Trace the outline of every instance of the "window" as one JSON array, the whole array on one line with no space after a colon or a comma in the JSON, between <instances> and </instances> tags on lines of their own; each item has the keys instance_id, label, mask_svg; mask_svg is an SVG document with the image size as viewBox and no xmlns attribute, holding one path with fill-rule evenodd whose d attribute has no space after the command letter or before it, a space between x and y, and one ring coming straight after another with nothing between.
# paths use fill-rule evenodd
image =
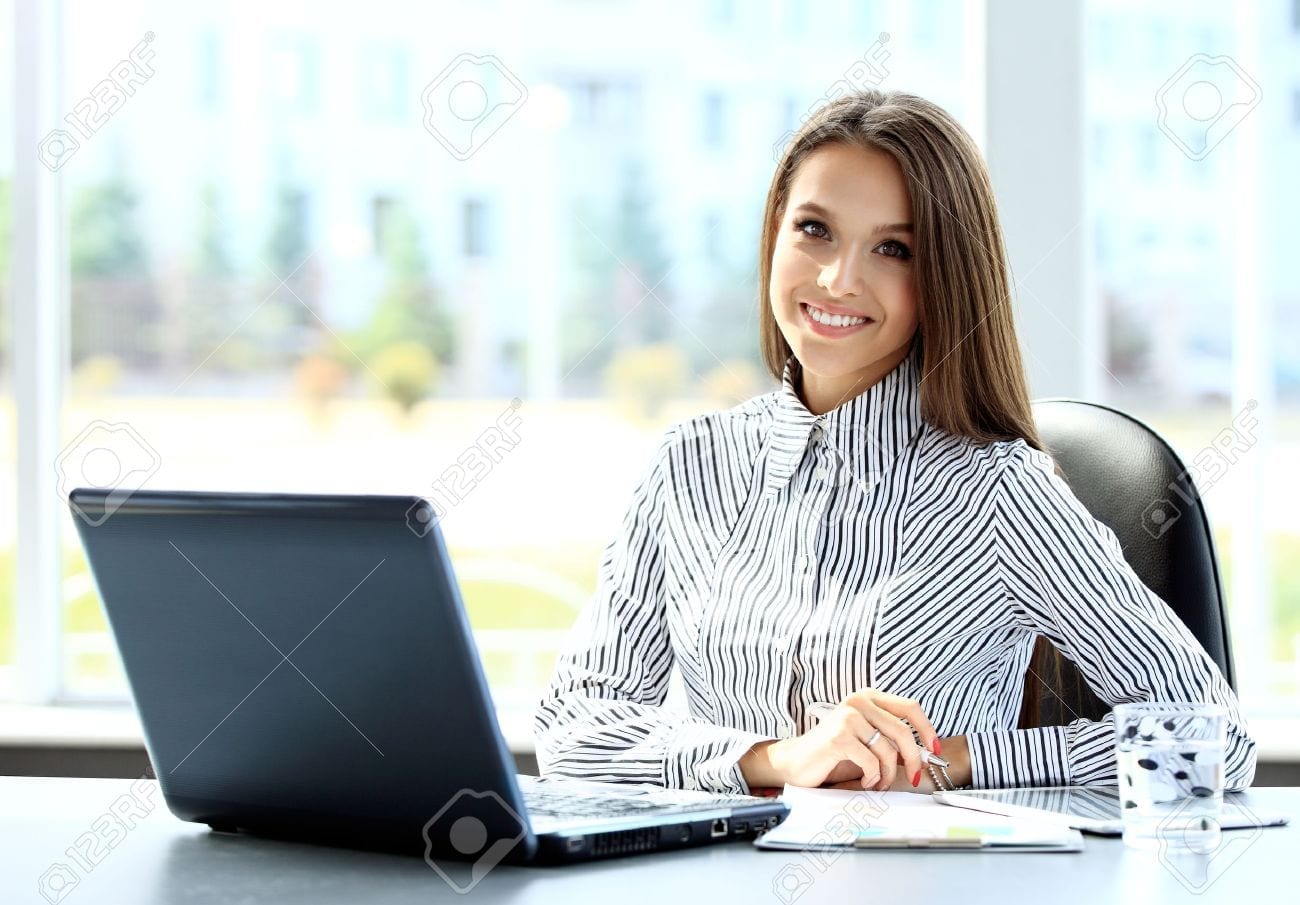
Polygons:
<instances>
[{"instance_id":1,"label":"window","mask_svg":"<svg viewBox=\"0 0 1300 905\"><path fill-rule=\"evenodd\" d=\"M317 112L320 73L316 40L305 34L286 35L270 35L268 42L265 89L273 113L307 114Z\"/></svg>"},{"instance_id":2,"label":"window","mask_svg":"<svg viewBox=\"0 0 1300 905\"><path fill-rule=\"evenodd\" d=\"M398 201L391 195L377 195L372 198L371 207L371 246L376 254L382 254L389 246L391 234L393 229L393 218L397 215Z\"/></svg>"},{"instance_id":3,"label":"window","mask_svg":"<svg viewBox=\"0 0 1300 905\"><path fill-rule=\"evenodd\" d=\"M464 253L466 257L474 258L485 256L488 252L488 225L487 218L488 210L487 203L481 199L466 199L463 204L463 221Z\"/></svg>"},{"instance_id":4,"label":"window","mask_svg":"<svg viewBox=\"0 0 1300 905\"><path fill-rule=\"evenodd\" d=\"M16 626L15 577L17 512L11 501L17 497L16 444L16 417L13 388L13 364L12 321L14 310L11 274L13 223L13 152L12 141L0 148L0 500L7 501L0 504L0 700L11 697L15 683L13 671ZM12 64L0 68L0 135L11 135L14 122ZM0 29L0 59L13 61L14 48L12 28ZM12 22L14 13L12 0L0 0L0 21Z\"/></svg>"},{"instance_id":5,"label":"window","mask_svg":"<svg viewBox=\"0 0 1300 905\"><path fill-rule=\"evenodd\" d=\"M703 142L706 147L713 148L719 148L725 145L727 124L725 120L726 114L726 100L720 93L712 92L705 95L703 99Z\"/></svg>"},{"instance_id":6,"label":"window","mask_svg":"<svg viewBox=\"0 0 1300 905\"><path fill-rule=\"evenodd\" d=\"M766 390L752 325L758 222L782 125L762 116L740 142L741 111L715 90L703 107L704 128L670 129L661 122L684 96L703 97L705 86L652 54L612 62L597 53L557 72L548 33L537 33L505 55L464 55L465 36L445 32L450 3L409 9L399 17L338 9L266 7L263 18L229 20L220 5L140 1L126 8L63 0L62 78L71 99L88 95L133 49L191 34L193 87L174 94L146 74L61 167L71 267L66 397L58 416L64 465L98 481L113 480L88 451L110 447L125 473L144 487L435 494L444 471L519 397L519 443L448 513L443 526L496 699L504 707L529 708L549 675L560 639L593 590L602 550L617 528L632 485L668 423ZM738 85L763 80L770 62L751 52L756 37L809 61L789 74L782 112L790 127L842 81L884 80L892 63L877 45L891 21L865 14L837 35L788 33L785 5L739 28L735 4L717 4L711 41L750 70L734 74ZM70 514L64 508L58 537L37 539L62 553L62 599L40 602L61 611L57 698L121 700L125 684ZM934 44L910 44L905 58L948 73L964 59L958 30L941 28ZM5 566L12 561L13 509L0 503L0 656L12 649ZM0 491L13 480L11 408L6 371L0 371ZM437 107L434 77L443 74L482 93ZM696 177L689 162L726 140L727 168ZM557 32L582 29L581 13L558 10ZM548 116L515 115L522 88ZM571 437L598 432L600 449L574 449ZM481 161L456 159L451 148L483 154ZM604 130L596 144L582 126Z\"/></svg>"},{"instance_id":7,"label":"window","mask_svg":"<svg viewBox=\"0 0 1300 905\"><path fill-rule=\"evenodd\" d=\"M592 79L583 79L573 87L574 99L575 119L578 124L588 126L607 126L609 95L609 85L603 81Z\"/></svg>"},{"instance_id":8,"label":"window","mask_svg":"<svg viewBox=\"0 0 1300 905\"><path fill-rule=\"evenodd\" d=\"M711 256L717 257L723 253L724 245L724 236L722 228L722 217L717 211L708 211L704 216L702 226L701 243Z\"/></svg>"},{"instance_id":9,"label":"window","mask_svg":"<svg viewBox=\"0 0 1300 905\"><path fill-rule=\"evenodd\" d=\"M197 36L195 57L196 77L196 102L205 109L215 109L221 102L224 77L219 36L210 30L204 30Z\"/></svg>"},{"instance_id":10,"label":"window","mask_svg":"<svg viewBox=\"0 0 1300 905\"><path fill-rule=\"evenodd\" d=\"M1209 511L1225 576L1238 680L1251 713L1295 712L1300 676L1300 523L1286 463L1296 459L1300 422L1300 350L1292 340L1300 314L1300 270L1286 241L1300 226L1293 164L1295 137L1286 119L1254 110L1258 86L1287 76L1281 62L1293 56L1293 36L1271 27L1263 15L1235 17L1232 8L1206 2L1181 5L1177 28L1164 28L1152 17L1116 0L1092 0L1087 6L1087 136L1106 136L1107 147L1141 149L1134 158L1090 148L1088 190L1092 214L1094 283L1107 320L1106 401L1142 418L1162 433L1191 465ZM1155 96L1160 107L1114 102L1132 95ZM1237 57L1242 44L1257 43L1261 52L1252 60ZM1252 29L1249 42L1237 29Z\"/></svg>"},{"instance_id":11,"label":"window","mask_svg":"<svg viewBox=\"0 0 1300 905\"><path fill-rule=\"evenodd\" d=\"M382 48L373 48L365 50L360 57L359 89L362 106L367 116L377 121L390 122L399 122L408 109L412 94L409 76L408 56L404 48L387 46Z\"/></svg>"}]
</instances>

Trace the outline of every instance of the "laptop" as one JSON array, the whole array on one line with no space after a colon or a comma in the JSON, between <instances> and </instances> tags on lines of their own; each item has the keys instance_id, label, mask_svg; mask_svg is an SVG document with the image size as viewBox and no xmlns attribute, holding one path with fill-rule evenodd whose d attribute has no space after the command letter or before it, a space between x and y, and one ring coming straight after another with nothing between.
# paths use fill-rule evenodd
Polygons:
<instances>
[{"instance_id":1,"label":"laptop","mask_svg":"<svg viewBox=\"0 0 1300 905\"><path fill-rule=\"evenodd\" d=\"M775 799L640 786L519 777L503 737L433 506L420 497L136 491L127 497L104 489L77 488L68 499L141 720L146 746L168 808L178 817L213 829L414 853L477 863L560 863L753 838L782 820L788 809Z\"/></svg>"}]
</instances>

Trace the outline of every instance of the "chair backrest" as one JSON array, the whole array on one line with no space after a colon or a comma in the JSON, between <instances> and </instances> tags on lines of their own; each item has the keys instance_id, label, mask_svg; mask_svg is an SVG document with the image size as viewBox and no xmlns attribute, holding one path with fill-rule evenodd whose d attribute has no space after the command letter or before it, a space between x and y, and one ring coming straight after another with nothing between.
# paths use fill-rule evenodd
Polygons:
<instances>
[{"instance_id":1,"label":"chair backrest","mask_svg":"<svg viewBox=\"0 0 1300 905\"><path fill-rule=\"evenodd\" d=\"M1213 538L1204 506L1187 469L1168 443L1141 421L1107 406L1070 399L1041 399L1032 404L1040 437L1058 464L1068 485L1090 513L1114 532L1130 565L1144 584L1169 605L1200 642L1232 688L1236 689L1223 590ZM1110 709L1095 697L1072 663L1062 663L1062 680L1055 694L1043 694L1038 725L1062 725L1078 715L1098 719Z\"/></svg>"}]
</instances>

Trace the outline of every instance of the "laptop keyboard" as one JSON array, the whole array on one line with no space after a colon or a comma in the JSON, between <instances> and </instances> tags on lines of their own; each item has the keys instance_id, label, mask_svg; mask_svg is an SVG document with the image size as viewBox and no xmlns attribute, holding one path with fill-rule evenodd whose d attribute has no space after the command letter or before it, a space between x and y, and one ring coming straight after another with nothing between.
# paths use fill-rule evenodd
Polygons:
<instances>
[{"instance_id":1,"label":"laptop keyboard","mask_svg":"<svg viewBox=\"0 0 1300 905\"><path fill-rule=\"evenodd\" d=\"M656 797L654 792L642 794L628 794L614 793L603 795L534 786L522 790L525 804L531 816L563 819L584 818L619 818L643 815L660 815L734 808L754 804L756 799L748 797L718 796L692 796L690 800L674 800L670 797Z\"/></svg>"}]
</instances>

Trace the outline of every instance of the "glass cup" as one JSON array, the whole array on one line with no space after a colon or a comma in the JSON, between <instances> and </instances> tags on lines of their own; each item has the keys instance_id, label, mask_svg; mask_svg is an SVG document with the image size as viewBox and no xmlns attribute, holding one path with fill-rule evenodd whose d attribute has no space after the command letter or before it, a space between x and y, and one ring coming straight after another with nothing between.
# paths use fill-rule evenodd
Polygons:
<instances>
[{"instance_id":1,"label":"glass cup","mask_svg":"<svg viewBox=\"0 0 1300 905\"><path fill-rule=\"evenodd\" d=\"M1199 852L1212 851L1219 843L1224 777L1224 752L1226 737L1226 708L1219 704L1187 702L1118 704L1113 707L1118 775L1124 842L1134 848Z\"/></svg>"}]
</instances>

